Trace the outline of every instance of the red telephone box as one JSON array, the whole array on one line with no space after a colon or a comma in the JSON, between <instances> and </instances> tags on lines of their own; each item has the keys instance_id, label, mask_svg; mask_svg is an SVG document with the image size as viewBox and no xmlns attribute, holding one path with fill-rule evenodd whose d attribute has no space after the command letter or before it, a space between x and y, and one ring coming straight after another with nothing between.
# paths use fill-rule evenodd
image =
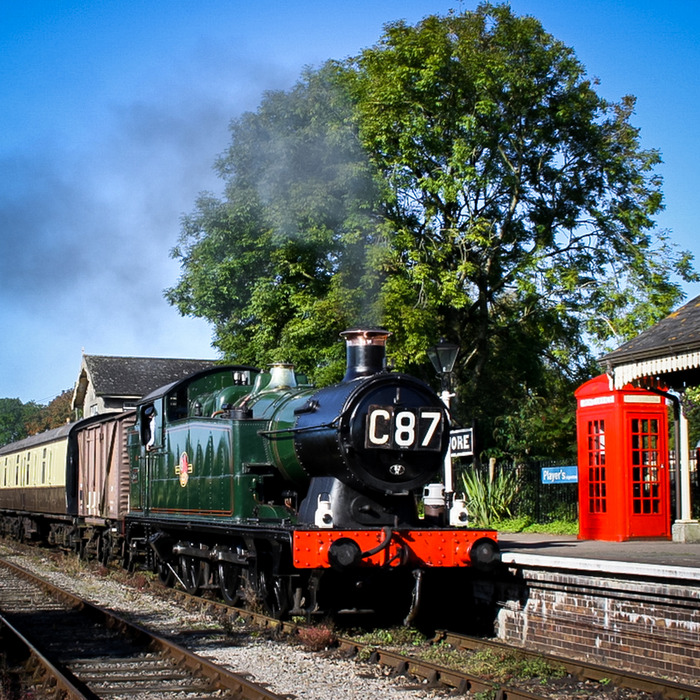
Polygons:
<instances>
[{"instance_id":1,"label":"red telephone box","mask_svg":"<svg viewBox=\"0 0 700 700\"><path fill-rule=\"evenodd\" d=\"M663 396L628 385L621 390L613 390L606 374L587 381L576 391L579 488L579 539L622 541L634 538L670 538L670 513L668 451L668 418L666 401Z\"/></svg>"}]
</instances>

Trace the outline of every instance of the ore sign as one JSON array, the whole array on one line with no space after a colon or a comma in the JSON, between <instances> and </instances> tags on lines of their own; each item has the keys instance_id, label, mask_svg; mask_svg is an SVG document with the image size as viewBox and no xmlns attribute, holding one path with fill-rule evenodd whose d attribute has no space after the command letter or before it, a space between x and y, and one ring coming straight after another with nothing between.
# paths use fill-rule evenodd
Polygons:
<instances>
[{"instance_id":1,"label":"ore sign","mask_svg":"<svg viewBox=\"0 0 700 700\"><path fill-rule=\"evenodd\" d=\"M462 429L454 430L450 432L450 448L452 457L464 457L473 455L473 428Z\"/></svg>"}]
</instances>

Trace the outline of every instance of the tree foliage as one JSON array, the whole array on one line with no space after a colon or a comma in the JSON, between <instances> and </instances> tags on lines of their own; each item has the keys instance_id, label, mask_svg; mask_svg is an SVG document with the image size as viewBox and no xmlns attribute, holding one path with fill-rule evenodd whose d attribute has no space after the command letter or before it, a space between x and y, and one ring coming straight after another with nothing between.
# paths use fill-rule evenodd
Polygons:
<instances>
[{"instance_id":1,"label":"tree foliage","mask_svg":"<svg viewBox=\"0 0 700 700\"><path fill-rule=\"evenodd\" d=\"M47 405L42 405L32 401L24 403L18 398L0 398L0 446L8 444L53 428L59 427L71 419L71 408L72 390L66 390Z\"/></svg>"},{"instance_id":2,"label":"tree foliage","mask_svg":"<svg viewBox=\"0 0 700 700\"><path fill-rule=\"evenodd\" d=\"M39 410L30 417L26 422L26 426L28 435L34 435L44 431L59 427L64 424L70 421L72 417L72 404L73 390L69 389L64 391L45 406L40 406Z\"/></svg>"},{"instance_id":3,"label":"tree foliage","mask_svg":"<svg viewBox=\"0 0 700 700\"><path fill-rule=\"evenodd\" d=\"M353 58L307 71L293 90L266 94L257 112L244 115L231 124L232 143L216 164L226 187L223 199L206 193L185 221L174 256L182 262L183 275L166 296L182 313L205 317L214 323L216 345L230 358L260 364L277 359L292 359L322 382L337 377L342 356L336 333L351 325L380 323L392 331L391 357L398 368L426 374L425 348L441 336L461 344L457 385L463 419L476 419L483 446L515 454L534 439L540 446L571 439L572 402L561 399L594 371L594 354L608 343L627 339L668 313L683 295L676 280L695 279L689 254L676 251L663 232L654 230L654 217L662 207L661 181L653 170L661 158L657 151L641 149L638 130L632 125L634 98L611 103L598 96L573 51L547 33L535 18L515 16L507 5L482 4L473 12L429 17L413 27L401 21L387 26L379 42Z\"/></svg>"},{"instance_id":4,"label":"tree foliage","mask_svg":"<svg viewBox=\"0 0 700 700\"><path fill-rule=\"evenodd\" d=\"M35 404L23 404L19 398L4 398L0 400L0 445L4 445L26 437L28 435L25 423L29 413L40 408Z\"/></svg>"},{"instance_id":5,"label":"tree foliage","mask_svg":"<svg viewBox=\"0 0 700 700\"><path fill-rule=\"evenodd\" d=\"M689 423L689 442L691 449L700 447L700 387L687 387L681 396L681 400L683 412Z\"/></svg>"}]
</instances>

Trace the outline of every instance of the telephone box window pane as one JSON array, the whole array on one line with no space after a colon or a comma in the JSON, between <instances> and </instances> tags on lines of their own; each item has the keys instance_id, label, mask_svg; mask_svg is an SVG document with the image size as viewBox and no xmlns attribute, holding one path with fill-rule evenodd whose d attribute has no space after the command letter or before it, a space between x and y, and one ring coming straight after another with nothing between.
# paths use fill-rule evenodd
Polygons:
<instances>
[{"instance_id":1,"label":"telephone box window pane","mask_svg":"<svg viewBox=\"0 0 700 700\"><path fill-rule=\"evenodd\" d=\"M604 420L592 420L587 423L587 433L589 492L589 513L606 513L606 495L605 425Z\"/></svg>"}]
</instances>

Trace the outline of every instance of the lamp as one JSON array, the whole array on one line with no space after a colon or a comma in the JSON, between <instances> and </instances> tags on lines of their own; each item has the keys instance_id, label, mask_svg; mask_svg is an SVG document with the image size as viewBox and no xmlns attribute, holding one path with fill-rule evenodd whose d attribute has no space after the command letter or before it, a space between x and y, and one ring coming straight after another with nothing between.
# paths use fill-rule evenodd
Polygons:
<instances>
[{"instance_id":1,"label":"lamp","mask_svg":"<svg viewBox=\"0 0 700 700\"><path fill-rule=\"evenodd\" d=\"M426 352L438 375L448 374L452 372L459 352L459 345L441 339L436 345L428 348Z\"/></svg>"},{"instance_id":2,"label":"lamp","mask_svg":"<svg viewBox=\"0 0 700 700\"><path fill-rule=\"evenodd\" d=\"M451 387L451 376L459 350L459 345L441 339L437 344L428 348L426 352L432 364L441 380L442 397L449 408L449 395Z\"/></svg>"},{"instance_id":3,"label":"lamp","mask_svg":"<svg viewBox=\"0 0 700 700\"><path fill-rule=\"evenodd\" d=\"M426 352L436 372L441 377L441 392L440 396L449 414L450 406L450 399L456 395L450 391L450 383L451 377L459 350L459 345L441 339L436 345L427 348ZM452 525L466 526L468 522L466 507L463 499L454 499L454 479L450 441L449 439L444 457L444 491L445 503L448 513L448 522Z\"/></svg>"}]
</instances>

